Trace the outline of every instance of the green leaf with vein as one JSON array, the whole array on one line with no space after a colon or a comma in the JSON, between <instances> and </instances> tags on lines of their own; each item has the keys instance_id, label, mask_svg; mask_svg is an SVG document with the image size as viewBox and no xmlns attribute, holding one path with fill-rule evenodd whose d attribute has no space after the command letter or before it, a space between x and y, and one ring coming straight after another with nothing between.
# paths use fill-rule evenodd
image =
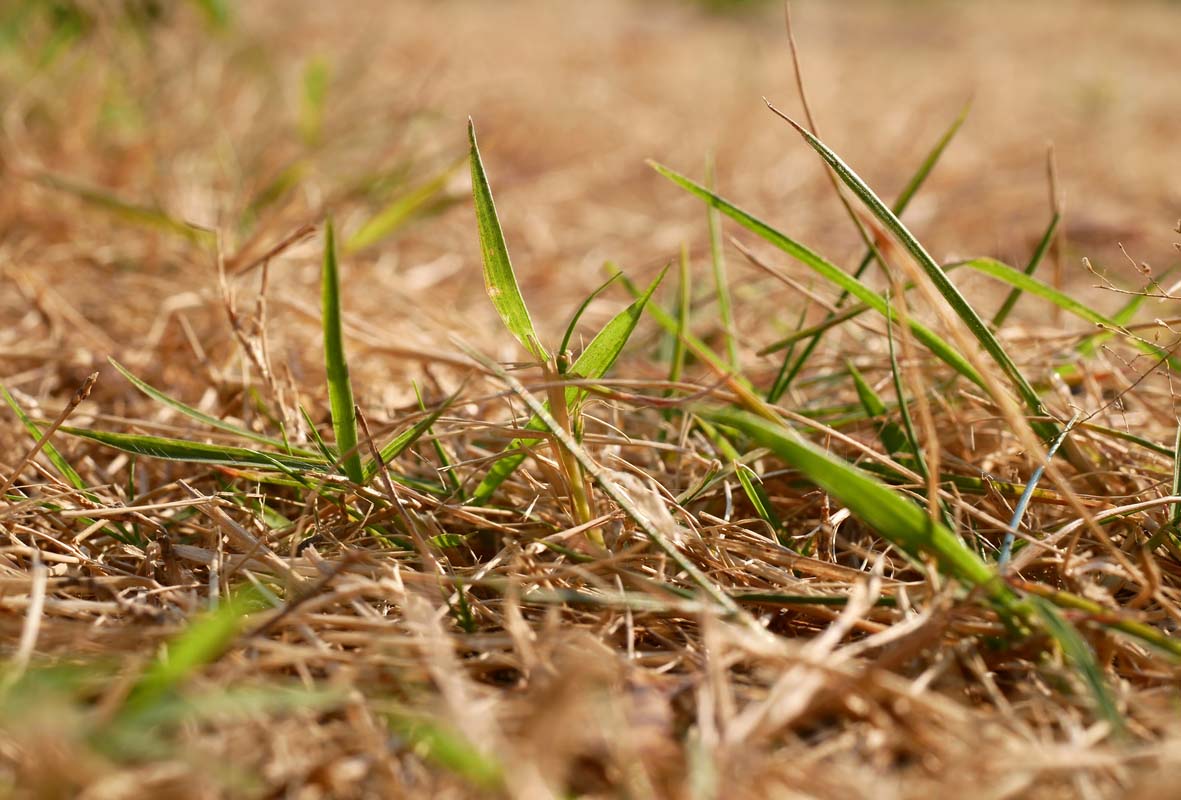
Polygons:
<instances>
[{"instance_id":1,"label":"green leaf with vein","mask_svg":"<svg viewBox=\"0 0 1181 800\"><path fill-rule=\"evenodd\" d=\"M956 535L941 523L933 520L925 510L890 489L862 470L820 449L791 429L744 411L733 409L700 412L706 419L739 431L757 444L770 450L786 463L797 469L810 481L826 491L888 541L914 557L926 556L935 559L941 572L971 587L982 589L1000 612L1008 616L1023 616L1020 598L993 569L966 547Z\"/></svg>"},{"instance_id":2,"label":"green leaf with vein","mask_svg":"<svg viewBox=\"0 0 1181 800\"><path fill-rule=\"evenodd\" d=\"M1111 329L1119 330L1122 326L1115 320L1097 312L1080 302L1068 296L1038 279L1001 262L988 258L980 258L964 262L963 266L1006 283L1024 292L1048 300L1063 310L1089 322ZM1181 371L1181 359L1170 356L1168 352L1137 337L1129 337L1129 341L1141 351L1162 359L1166 359L1173 371Z\"/></svg>"},{"instance_id":3,"label":"green leaf with vein","mask_svg":"<svg viewBox=\"0 0 1181 800\"><path fill-rule=\"evenodd\" d=\"M486 289L490 299L505 326L521 343L532 354L540 361L549 361L549 356L538 338L513 269L489 184L477 145L474 123L469 119L470 158L474 200L483 260Z\"/></svg>"},{"instance_id":4,"label":"green leaf with vein","mask_svg":"<svg viewBox=\"0 0 1181 800\"><path fill-rule=\"evenodd\" d=\"M227 432L258 443L282 449L288 449L287 443L277 439L263 435L205 413L171 397L138 378L113 357L107 360L130 382L142 393L192 419L219 430ZM314 455L309 451L291 449L292 454L307 456Z\"/></svg>"},{"instance_id":5,"label":"green leaf with vein","mask_svg":"<svg viewBox=\"0 0 1181 800\"><path fill-rule=\"evenodd\" d=\"M321 459L266 452L238 447L210 444L155 436L84 429L63 426L60 430L69 434L94 441L128 453L167 460L241 467L260 467L272 470L298 472L314 471L323 472L328 467Z\"/></svg>"},{"instance_id":6,"label":"green leaf with vein","mask_svg":"<svg viewBox=\"0 0 1181 800\"><path fill-rule=\"evenodd\" d=\"M608 322L586 347L566 374L573 377L590 380L602 378L616 361L633 332L652 296L667 272L666 267L638 298ZM495 462L476 489L470 502L476 506L487 502L499 486L517 469L527 456L525 449L539 440L521 437L510 442L504 455ZM574 407L586 396L587 390L577 385L566 388L566 400L568 407ZM527 430L545 431L545 426L535 414L526 426Z\"/></svg>"},{"instance_id":7,"label":"green leaf with vein","mask_svg":"<svg viewBox=\"0 0 1181 800\"><path fill-rule=\"evenodd\" d=\"M655 170L683 188L703 199L736 222L796 259L884 316L894 318L885 298L809 249L695 182L664 166L649 161ZM923 324L913 319L908 319L908 324L917 339L935 355L964 377L983 388L985 384L982 377L958 351Z\"/></svg>"},{"instance_id":8,"label":"green leaf with vein","mask_svg":"<svg viewBox=\"0 0 1181 800\"><path fill-rule=\"evenodd\" d=\"M856 194L871 212L894 236L924 271L945 300L996 364L1009 379L1032 413L1039 416L1044 413L1041 398L1025 378L985 322L952 283L944 271L919 242L893 211L886 207L865 181L821 141L789 118L782 117L792 125L830 166L845 185ZM1033 422L1033 428L1044 438L1049 439L1056 435L1058 426L1047 422Z\"/></svg>"},{"instance_id":9,"label":"green leaf with vein","mask_svg":"<svg viewBox=\"0 0 1181 800\"><path fill-rule=\"evenodd\" d=\"M358 448L357 419L353 392L344 350L340 295L340 285L333 224L330 218L326 223L321 292L322 308L322 321L327 382L333 426L338 450L342 455L344 472L354 483L363 483L364 474Z\"/></svg>"}]
</instances>

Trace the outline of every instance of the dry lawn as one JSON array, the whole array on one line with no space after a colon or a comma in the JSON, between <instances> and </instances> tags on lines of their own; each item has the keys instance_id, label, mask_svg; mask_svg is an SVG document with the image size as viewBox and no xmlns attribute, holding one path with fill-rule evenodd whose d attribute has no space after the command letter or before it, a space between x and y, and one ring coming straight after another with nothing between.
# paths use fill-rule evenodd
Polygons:
<instances>
[{"instance_id":1,"label":"dry lawn","mask_svg":"<svg viewBox=\"0 0 1181 800\"><path fill-rule=\"evenodd\" d=\"M683 374L669 373L675 342L647 315L587 407L582 443L605 477L738 612L727 613L597 485L590 493L595 524L580 527L558 448L545 440L484 506L465 502L530 413L516 391L464 351L473 346L541 396L547 379L501 324L484 290L464 128L471 115L524 295L543 340L552 346L611 260L641 287L688 247L692 333L723 352L704 205L644 165L649 157L699 180L713 155L719 192L850 271L865 250L815 153L761 101L801 114L777 4L721 15L675 0L240 2L225 29L211 27L197 4L105 1L0 5L0 383L43 428L67 410L69 426L273 450L201 423L139 392L107 360L203 413L312 452L334 436L325 379L320 299L323 220L331 213L338 232L346 346L362 428L361 456L424 419L457 393L428 431L363 487L326 468L298 474L134 456L59 430L44 450L7 405L0 405L0 609L5 667L0 683L0 787L11 797L931 797L1167 797L1181 768L1177 659L1135 632L1169 643L1181 619L1181 538L1173 525L1175 402L1171 368L1143 345L1178 346L1173 296L1181 211L1177 41L1181 4L1164 2L798 2L794 13L807 87L820 135L886 199L894 197L968 99L970 116L903 218L941 263L984 255L1023 267L1051 218L1045 154L1053 141L1064 217L1057 243L1037 274L1095 311L1113 315L1147 291L1124 330L1086 347L1096 325L1025 295L998 336L1060 422L1085 415L1023 516L1014 581L1033 595L1057 592L1086 657L1041 631L1007 628L995 608L928 558L911 558L784 461L735 435L748 474L759 475L781 530L758 516L727 455L686 410L742 403L736 381L689 354ZM1003 402L952 374L895 324L892 332L918 440L941 474L941 506L965 545L993 564L1022 486L1043 461ZM865 466L924 508L930 488L885 451L845 366L851 360L898 417L885 320L867 313L828 332L774 412L830 452ZM802 325L820 323L839 292L769 244L727 222L725 247L741 373L761 393L774 381L782 355L759 352ZM1004 381L928 291L908 294L907 308ZM575 353L630 299L617 284L591 303L572 342ZM953 277L987 320L1008 288L966 270ZM392 234L364 247L346 246L384 208L401 201L409 216ZM902 249L878 239L901 281L913 275ZM675 309L675 267L653 301ZM78 474L80 489L49 458L52 447ZM74 408L70 398L98 371L89 396ZM786 286L736 248L795 281ZM880 292L891 284L877 269L866 280ZM1106 689L1087 685L1087 658Z\"/></svg>"}]
</instances>

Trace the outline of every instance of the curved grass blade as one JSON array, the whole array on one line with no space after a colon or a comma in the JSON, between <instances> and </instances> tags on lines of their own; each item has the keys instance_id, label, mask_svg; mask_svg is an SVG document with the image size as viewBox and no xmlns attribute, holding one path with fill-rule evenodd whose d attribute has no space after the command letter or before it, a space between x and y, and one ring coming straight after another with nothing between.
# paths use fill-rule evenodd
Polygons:
<instances>
[{"instance_id":1,"label":"curved grass blade","mask_svg":"<svg viewBox=\"0 0 1181 800\"><path fill-rule=\"evenodd\" d=\"M901 216L915 195L924 183L967 118L971 103L967 103L929 153L893 203L892 209L896 215ZM821 324L826 326L816 331L790 369L786 369L784 378L773 387L776 391L775 396L767 396L771 402L777 402L778 398L791 384L818 345L827 327L826 323L832 323L845 315L830 313ZM873 249L868 249L853 274L854 278L860 279L873 261L875 254ZM848 298L848 293L843 292L834 305L839 309Z\"/></svg>"},{"instance_id":2,"label":"curved grass blade","mask_svg":"<svg viewBox=\"0 0 1181 800\"><path fill-rule=\"evenodd\" d=\"M1038 296L1051 302L1060 308L1084 320L1109 329L1121 330L1122 326L1117 320L1105 316L1032 276L1021 272L1006 264L989 258L981 258L963 262L964 266L1014 286L1024 292ZM1133 335L1129 339L1133 345L1143 352L1165 360L1174 371L1181 371L1181 359L1171 356L1168 351L1153 345Z\"/></svg>"},{"instance_id":3,"label":"curved grass blade","mask_svg":"<svg viewBox=\"0 0 1181 800\"><path fill-rule=\"evenodd\" d=\"M558 353L562 358L568 352L568 348L578 323L590 304L596 298L620 277L621 273L614 273L585 298L573 314L564 334Z\"/></svg>"},{"instance_id":4,"label":"curved grass blade","mask_svg":"<svg viewBox=\"0 0 1181 800\"><path fill-rule=\"evenodd\" d=\"M142 393L192 419L219 430L227 432L258 443L286 450L298 455L311 456L312 452L291 449L288 443L250 430L205 413L171 397L138 378L114 358L108 358L109 363Z\"/></svg>"},{"instance_id":5,"label":"curved grass blade","mask_svg":"<svg viewBox=\"0 0 1181 800\"><path fill-rule=\"evenodd\" d=\"M510 259L483 164L478 150L474 122L469 119L470 158L474 199L483 259L486 290L491 301L505 326L521 343L524 347L540 361L549 361L549 356L538 338L518 284Z\"/></svg>"},{"instance_id":6,"label":"curved grass blade","mask_svg":"<svg viewBox=\"0 0 1181 800\"><path fill-rule=\"evenodd\" d=\"M1042 463L1035 469L1015 507L998 556L998 569L1003 570L1011 555L1016 536L1016 532L1019 528L1022 519L1035 490L1044 473L1046 464ZM1052 459L1081 416L1077 414L1064 428L1048 449L1046 457L1046 462Z\"/></svg>"},{"instance_id":7,"label":"curved grass blade","mask_svg":"<svg viewBox=\"0 0 1181 800\"><path fill-rule=\"evenodd\" d=\"M435 207L435 202L463 161L458 161L450 165L437 175L394 200L365 223L348 240L345 247L346 252L355 252L382 241L395 233L416 216L426 212Z\"/></svg>"},{"instance_id":8,"label":"curved grass blade","mask_svg":"<svg viewBox=\"0 0 1181 800\"><path fill-rule=\"evenodd\" d=\"M87 203L103 210L122 221L141 227L150 228L176 235L198 245L213 245L216 238L214 231L175 218L158 208L143 206L128 202L104 191L79 184L52 174L44 173L35 177L36 181L43 186L72 195Z\"/></svg>"},{"instance_id":9,"label":"curved grass blade","mask_svg":"<svg viewBox=\"0 0 1181 800\"><path fill-rule=\"evenodd\" d=\"M1069 662L1083 679L1093 698L1096 712L1109 723L1118 735L1125 731L1125 722L1118 709L1095 655L1090 646L1076 628L1067 621L1052 603L1038 596L1033 596L1026 599L1039 619L1044 629L1057 642Z\"/></svg>"},{"instance_id":10,"label":"curved grass blade","mask_svg":"<svg viewBox=\"0 0 1181 800\"><path fill-rule=\"evenodd\" d=\"M945 300L996 364L1008 377L1032 413L1036 415L1045 414L1041 398L1025 378L987 325L950 280L944 271L900 220L896 214L886 207L863 179L821 141L793 120L772 107L781 117L795 128L884 226L892 233L923 270ZM1045 422L1036 422L1034 429L1045 438L1051 438L1057 434L1057 425Z\"/></svg>"},{"instance_id":11,"label":"curved grass blade","mask_svg":"<svg viewBox=\"0 0 1181 800\"><path fill-rule=\"evenodd\" d=\"M60 430L69 434L94 441L128 453L166 460L212 464L236 467L261 467L272 470L311 471L324 471L326 466L321 459L266 452L244 448L195 442L162 437L75 428L63 426Z\"/></svg>"},{"instance_id":12,"label":"curved grass blade","mask_svg":"<svg viewBox=\"0 0 1181 800\"><path fill-rule=\"evenodd\" d=\"M649 162L654 169L675 183L704 200L741 225L804 264L884 316L892 319L894 315L885 299L858 280L846 273L805 246L791 239L777 230L700 185L668 168L653 162ZM909 319L908 324L916 338L934 354L970 381L984 388L983 378L959 352L930 329L913 319Z\"/></svg>"},{"instance_id":13,"label":"curved grass blade","mask_svg":"<svg viewBox=\"0 0 1181 800\"><path fill-rule=\"evenodd\" d=\"M721 217L717 209L711 205L707 205L707 217L711 262L719 315L726 353L731 369L737 372L740 366L735 327L733 318L731 298L727 274L722 237ZM706 163L706 187L713 191L716 179L712 157Z\"/></svg>"},{"instance_id":14,"label":"curved grass blade","mask_svg":"<svg viewBox=\"0 0 1181 800\"><path fill-rule=\"evenodd\" d=\"M1024 271L1026 275L1033 275L1051 246L1060 221L1060 214L1054 213L1046 230ZM1022 292L1020 288L1014 287L1010 292L994 316L992 322L994 328L999 329L1004 323L1015 306Z\"/></svg>"},{"instance_id":15,"label":"curved grass blade","mask_svg":"<svg viewBox=\"0 0 1181 800\"><path fill-rule=\"evenodd\" d=\"M570 368L568 374L575 377L592 380L602 378L616 361L639 321L652 296L667 272L666 267L636 300L610 320L588 345ZM487 502L502 483L517 469L527 456L526 448L539 440L521 437L510 442L504 455L494 463L475 490L471 499L472 504L481 505ZM567 407L574 407L587 393L582 387L567 387L566 392ZM527 430L545 431L542 419L534 415L526 426Z\"/></svg>"},{"instance_id":16,"label":"curved grass blade","mask_svg":"<svg viewBox=\"0 0 1181 800\"><path fill-rule=\"evenodd\" d=\"M730 440L719 432L715 426L698 417L697 422L705 433L715 444L720 452L729 462L744 492L755 511L774 531L778 540L785 546L792 547L792 543L789 538L780 535L783 526L760 479L752 469L741 462L741 455Z\"/></svg>"},{"instance_id":17,"label":"curved grass blade","mask_svg":"<svg viewBox=\"0 0 1181 800\"><path fill-rule=\"evenodd\" d=\"M1011 616L1020 613L1020 598L1000 577L997 573L971 551L944 525L931 519L923 509L899 495L860 469L821 450L791 429L741 410L723 409L701 413L709 420L739 431L803 473L807 479L826 491L891 543L914 557L927 556L934 558L942 572L969 586L982 589L1001 613Z\"/></svg>"},{"instance_id":18,"label":"curved grass blade","mask_svg":"<svg viewBox=\"0 0 1181 800\"><path fill-rule=\"evenodd\" d=\"M358 446L357 424L354 398L343 343L339 276L333 223L330 218L326 224L321 293L323 333L327 383L336 445L343 458L342 465L346 476L355 483L363 483L364 477Z\"/></svg>"}]
</instances>

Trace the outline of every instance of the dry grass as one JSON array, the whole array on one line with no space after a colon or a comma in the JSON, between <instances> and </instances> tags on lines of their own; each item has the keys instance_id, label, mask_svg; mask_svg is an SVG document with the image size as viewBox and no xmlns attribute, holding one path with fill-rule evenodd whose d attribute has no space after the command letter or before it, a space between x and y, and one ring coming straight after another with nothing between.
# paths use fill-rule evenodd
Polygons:
<instances>
[{"instance_id":1,"label":"dry grass","mask_svg":"<svg viewBox=\"0 0 1181 800\"><path fill-rule=\"evenodd\" d=\"M1135 337L1174 349L1172 298L1146 300L1128 328L1086 353L1075 348L1096 328L1026 296L1000 337L1057 418L1087 417L1071 438L1093 469L1058 460L1024 516L1018 587L1031 593L1070 592L1093 605L1064 611L1092 651L1127 730L1102 717L1079 669L1045 633L1011 630L982 598L900 551L764 449L743 451L784 526L777 533L748 502L725 453L685 409L742 402L741 385L694 360L670 383L670 339L647 317L588 405L583 443L610 485L740 610L726 614L598 488L590 524L580 526L557 450L544 441L484 508L463 502L529 414L517 391L465 354L463 342L508 364L525 357L487 302L463 158L465 117L474 116L510 249L542 338L552 343L611 258L642 286L689 244L695 334L722 352L703 207L642 164L649 156L696 176L713 152L723 193L844 266L862 250L814 154L759 101L795 96L777 9L716 18L679 3L358 3L300 2L245 4L227 30L211 31L192 3L135 32L116 3L78 2L90 24L82 36L47 59L51 28L34 20L0 42L0 271L0 381L33 418L67 425L244 445L138 393L106 360L206 413L315 452L313 430L332 440L320 326L321 221L331 212L343 241L415 186L437 188L394 236L340 256L346 341L362 426L361 456L421 419L459 392L424 436L364 488L321 473L306 487L268 483L256 471L134 457L58 431L50 440L86 486L73 487L6 406L0 420L0 565L0 623L8 662L0 684L0 786L11 796L578 797L1053 797L1160 796L1181 767L1176 659L1114 628L1131 621L1171 638L1180 620L1181 557L1173 519L1175 402L1170 368L1137 349ZM1172 3L800 3L796 15L811 99L825 139L889 198L971 94L972 117L905 218L940 261L985 254L1023 265L1048 220L1043 141L1054 139L1066 209L1063 241L1040 274L1103 313L1113 313L1177 262L1178 134L1172 64L1181 9ZM964 541L992 561L1034 459L1005 405L960 380L893 328L920 441L945 480L930 488L861 412L847 359L887 401L894 398L886 323L867 314L830 332L775 412L794 423L813 419L812 438L848 460L893 468L892 486L921 503L933 492ZM803 323L819 323L837 292L735 226L744 250L818 297L810 302L727 247L743 376L760 389L774 381L780 356L756 354ZM579 335L587 338L628 301L616 287L590 305ZM955 277L986 316L1005 294L979 275ZM926 294L911 293L907 311L959 342ZM544 397L541 371L511 373ZM307 96L321 74L328 76L322 109ZM75 409L70 400L96 369L101 376ZM658 301L674 303L671 277ZM900 270L905 256L881 242Z\"/></svg>"}]
</instances>

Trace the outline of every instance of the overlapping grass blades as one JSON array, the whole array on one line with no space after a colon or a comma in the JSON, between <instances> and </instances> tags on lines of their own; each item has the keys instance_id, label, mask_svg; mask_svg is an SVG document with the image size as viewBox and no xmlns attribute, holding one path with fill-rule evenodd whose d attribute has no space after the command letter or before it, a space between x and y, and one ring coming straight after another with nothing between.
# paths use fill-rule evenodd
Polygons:
<instances>
[{"instance_id":1,"label":"overlapping grass blades","mask_svg":"<svg viewBox=\"0 0 1181 800\"><path fill-rule=\"evenodd\" d=\"M990 328L950 280L943 269L931 256L893 211L884 204L861 177L856 173L834 152L816 137L789 117L775 111L785 120L794 127L833 170L841 180L894 236L925 273L940 294L986 352L1008 378L1033 415L1044 415L1045 411L1040 397L1017 367ZM1057 434L1057 427L1051 423L1036 421L1031 424L1038 433L1047 439Z\"/></svg>"},{"instance_id":2,"label":"overlapping grass blades","mask_svg":"<svg viewBox=\"0 0 1181 800\"><path fill-rule=\"evenodd\" d=\"M964 545L956 535L918 506L897 494L861 470L821 450L786 426L779 425L745 411L733 409L720 409L701 413L705 418L738 431L755 443L770 450L786 463L800 470L808 480L826 491L891 543L915 558L926 556L934 559L942 572L973 588L979 588L986 594L1000 612L1016 620L1019 615L1020 598L999 576L994 570Z\"/></svg>"},{"instance_id":3,"label":"overlapping grass blades","mask_svg":"<svg viewBox=\"0 0 1181 800\"><path fill-rule=\"evenodd\" d=\"M733 220L815 271L824 278L844 290L887 318L896 319L885 298L808 248L690 179L664 166L651 162L651 166L667 178L705 201ZM907 323L917 340L923 343L931 352L969 380L983 388L986 383L973 366L952 346L923 324L913 319L908 319Z\"/></svg>"},{"instance_id":4,"label":"overlapping grass blades","mask_svg":"<svg viewBox=\"0 0 1181 800\"><path fill-rule=\"evenodd\" d=\"M661 272L638 298L609 321L588 344L566 373L569 377L587 380L603 378L618 358L643 314L653 294L664 278L667 270ZM505 480L517 469L527 456L526 449L539 440L521 437L510 442L505 452L490 468L473 493L470 502L477 505L485 504ZM566 402L569 407L577 406L587 394L588 388L580 386L570 386L565 389ZM545 426L535 414L526 426L527 430L545 431Z\"/></svg>"}]
</instances>

